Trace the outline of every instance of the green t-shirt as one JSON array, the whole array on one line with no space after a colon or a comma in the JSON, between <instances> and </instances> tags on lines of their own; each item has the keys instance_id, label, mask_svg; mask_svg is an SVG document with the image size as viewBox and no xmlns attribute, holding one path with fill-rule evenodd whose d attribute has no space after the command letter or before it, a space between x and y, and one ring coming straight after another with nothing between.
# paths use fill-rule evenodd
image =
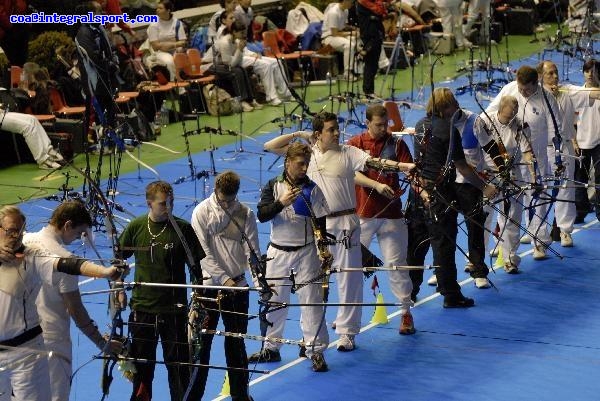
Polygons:
<instances>
[{"instance_id":1,"label":"green t-shirt","mask_svg":"<svg viewBox=\"0 0 600 401\"><path fill-rule=\"evenodd\" d=\"M122 234L119 241L126 259L135 254L134 281L139 282L186 284L185 265L187 261L185 251L180 239L169 221L156 223L149 220L150 230L154 237L150 233L148 229L148 215L143 215L133 220L126 228ZM130 305L132 309L149 313L184 313L187 309L187 292L185 288L180 289L160 287L137 286L133 290ZM197 271L190 271L192 282L202 278L199 262L205 255L191 225L184 220L176 217L175 219L181 230L196 262Z\"/></svg>"}]
</instances>

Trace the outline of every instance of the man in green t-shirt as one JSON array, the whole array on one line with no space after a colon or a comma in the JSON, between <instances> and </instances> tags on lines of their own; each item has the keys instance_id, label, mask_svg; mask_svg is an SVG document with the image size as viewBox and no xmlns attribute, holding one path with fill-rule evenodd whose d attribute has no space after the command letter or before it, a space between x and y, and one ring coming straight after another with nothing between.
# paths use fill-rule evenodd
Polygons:
<instances>
[{"instance_id":1,"label":"man in green t-shirt","mask_svg":"<svg viewBox=\"0 0 600 401\"><path fill-rule=\"evenodd\" d=\"M146 186L146 200L149 210L147 214L137 217L127 226L120 238L120 244L125 258L135 255L134 281L170 284L186 284L185 264L187 263L190 271L190 281L195 282L201 280L202 276L199 262L205 255L191 226L187 221L172 216L169 211L173 205L173 189L169 183L162 181L155 181ZM131 357L156 361L156 348L160 335L165 362L189 362L189 354L187 342L187 292L185 288L174 288L138 286L133 290L130 306L129 328L132 339L131 350ZM130 400L152 399L152 385L155 363L136 363L136 372L133 379L133 392ZM167 364L171 400L178 401L182 399L189 382L189 367L177 364ZM179 231L174 228L173 223L177 224Z\"/></svg>"}]
</instances>

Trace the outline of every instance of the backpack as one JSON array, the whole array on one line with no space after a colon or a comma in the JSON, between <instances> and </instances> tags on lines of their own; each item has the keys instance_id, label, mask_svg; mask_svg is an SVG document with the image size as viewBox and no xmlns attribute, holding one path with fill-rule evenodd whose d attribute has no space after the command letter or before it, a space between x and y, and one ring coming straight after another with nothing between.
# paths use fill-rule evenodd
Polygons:
<instances>
[{"instance_id":1,"label":"backpack","mask_svg":"<svg viewBox=\"0 0 600 401\"><path fill-rule=\"evenodd\" d=\"M208 47L208 29L206 26L202 26L197 29L192 38L189 44L189 47L198 49L203 55Z\"/></svg>"},{"instance_id":2,"label":"backpack","mask_svg":"<svg viewBox=\"0 0 600 401\"><path fill-rule=\"evenodd\" d=\"M208 113L213 116L225 116L233 114L233 100L230 94L223 89L213 84L208 84L203 87L202 90L207 106Z\"/></svg>"}]
</instances>

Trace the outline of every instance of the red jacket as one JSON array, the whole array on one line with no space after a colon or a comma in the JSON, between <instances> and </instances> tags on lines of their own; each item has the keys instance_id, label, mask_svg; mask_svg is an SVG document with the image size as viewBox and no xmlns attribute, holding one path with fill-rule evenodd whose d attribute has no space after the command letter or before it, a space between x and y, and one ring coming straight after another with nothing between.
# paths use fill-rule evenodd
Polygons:
<instances>
[{"instance_id":1,"label":"red jacket","mask_svg":"<svg viewBox=\"0 0 600 401\"><path fill-rule=\"evenodd\" d=\"M372 13L381 17L386 17L388 13L388 8L391 2L386 0L358 0L358 3L372 12Z\"/></svg>"},{"instance_id":2,"label":"red jacket","mask_svg":"<svg viewBox=\"0 0 600 401\"><path fill-rule=\"evenodd\" d=\"M27 0L0 0L0 38L4 37L5 33L12 28L12 24L11 24L9 19L11 15L25 14L27 10Z\"/></svg>"}]
</instances>

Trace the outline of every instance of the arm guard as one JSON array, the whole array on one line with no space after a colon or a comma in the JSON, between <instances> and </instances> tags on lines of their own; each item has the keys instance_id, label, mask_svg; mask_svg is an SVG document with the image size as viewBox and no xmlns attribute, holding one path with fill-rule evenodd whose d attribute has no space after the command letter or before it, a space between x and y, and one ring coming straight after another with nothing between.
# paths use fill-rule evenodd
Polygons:
<instances>
[{"instance_id":1,"label":"arm guard","mask_svg":"<svg viewBox=\"0 0 600 401\"><path fill-rule=\"evenodd\" d=\"M57 263L56 268L57 271L63 273L71 275L81 275L81 267L85 261L84 259L74 258L60 258Z\"/></svg>"}]
</instances>

